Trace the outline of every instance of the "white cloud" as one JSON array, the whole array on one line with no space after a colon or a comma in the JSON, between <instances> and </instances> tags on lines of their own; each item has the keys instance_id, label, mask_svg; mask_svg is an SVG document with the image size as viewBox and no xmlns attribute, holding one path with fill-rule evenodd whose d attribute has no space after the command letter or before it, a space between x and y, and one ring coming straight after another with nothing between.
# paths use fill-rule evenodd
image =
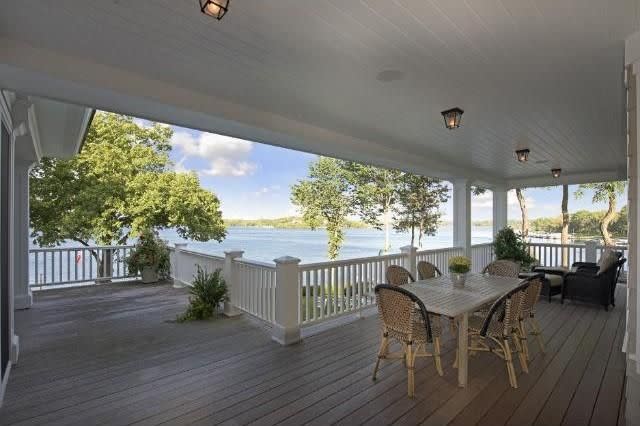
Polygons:
<instances>
[{"instance_id":1,"label":"white cloud","mask_svg":"<svg viewBox=\"0 0 640 426\"><path fill-rule=\"evenodd\" d=\"M508 192L508 205L511 207L517 206L519 209L519 203L516 195L515 190L512 190ZM528 209L534 208L536 205L536 203L534 199L526 195L526 192L524 192L526 204Z\"/></svg>"},{"instance_id":2,"label":"white cloud","mask_svg":"<svg viewBox=\"0 0 640 426\"><path fill-rule=\"evenodd\" d=\"M253 196L260 196L277 192L280 190L280 185L270 185L272 186L268 186L260 188L259 190L252 193Z\"/></svg>"},{"instance_id":3,"label":"white cloud","mask_svg":"<svg viewBox=\"0 0 640 426\"><path fill-rule=\"evenodd\" d=\"M253 148L253 143L248 141L225 136L202 132L196 137L187 132L179 131L174 133L172 140L172 145L181 150L184 158L175 166L185 168L181 165L187 157L198 158L206 160L209 167L199 173L210 176L248 176L255 172L257 165L249 160L249 156Z\"/></svg>"},{"instance_id":4,"label":"white cloud","mask_svg":"<svg viewBox=\"0 0 640 426\"><path fill-rule=\"evenodd\" d=\"M487 191L477 196L472 196L472 209L483 209L492 208L493 204L493 196L491 192Z\"/></svg>"}]
</instances>

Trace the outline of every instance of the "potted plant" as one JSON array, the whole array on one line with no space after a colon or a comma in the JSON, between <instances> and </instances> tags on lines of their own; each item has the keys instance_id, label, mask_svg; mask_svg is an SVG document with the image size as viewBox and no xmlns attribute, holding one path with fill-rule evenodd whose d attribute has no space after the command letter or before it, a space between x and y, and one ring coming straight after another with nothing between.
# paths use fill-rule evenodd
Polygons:
<instances>
[{"instance_id":1,"label":"potted plant","mask_svg":"<svg viewBox=\"0 0 640 426\"><path fill-rule=\"evenodd\" d=\"M202 320L210 318L215 315L222 302L228 301L228 290L220 269L210 272L196 264L197 271L189 291L190 293L189 304L185 313L177 317L178 322L182 322L194 320Z\"/></svg>"},{"instance_id":2,"label":"potted plant","mask_svg":"<svg viewBox=\"0 0 640 426\"><path fill-rule=\"evenodd\" d=\"M140 274L143 283L156 283L161 277L164 278L169 275L170 265L169 251L165 243L159 238L157 234L150 230L146 230L141 233L135 245L126 260L128 268L130 274Z\"/></svg>"},{"instance_id":3,"label":"potted plant","mask_svg":"<svg viewBox=\"0 0 640 426\"><path fill-rule=\"evenodd\" d=\"M506 227L499 231L496 236L494 242L494 252L497 260L510 260L521 264L522 270L530 270L531 268L537 261L534 257L529 254L526 242L522 235L518 234L510 227Z\"/></svg>"},{"instance_id":4,"label":"potted plant","mask_svg":"<svg viewBox=\"0 0 640 426\"><path fill-rule=\"evenodd\" d=\"M465 282L467 273L471 271L471 261L468 257L462 256L454 256L449 261L449 270L452 283L456 286L463 286Z\"/></svg>"}]
</instances>

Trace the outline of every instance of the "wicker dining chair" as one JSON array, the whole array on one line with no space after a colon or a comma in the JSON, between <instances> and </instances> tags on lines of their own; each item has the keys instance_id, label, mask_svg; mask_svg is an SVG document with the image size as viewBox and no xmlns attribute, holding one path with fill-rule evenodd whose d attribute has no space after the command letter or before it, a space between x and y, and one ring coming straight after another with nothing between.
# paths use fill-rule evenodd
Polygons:
<instances>
[{"instance_id":1,"label":"wicker dining chair","mask_svg":"<svg viewBox=\"0 0 640 426\"><path fill-rule=\"evenodd\" d=\"M526 360L530 361L527 339L528 334L534 335L543 354L545 350L541 329L535 317L535 307L539 299L542 287L543 273L539 276L533 277L530 281L524 296L523 304L518 324L519 335L523 352ZM527 323L532 328L530 333L527 329Z\"/></svg>"},{"instance_id":2,"label":"wicker dining chair","mask_svg":"<svg viewBox=\"0 0 640 426\"><path fill-rule=\"evenodd\" d=\"M414 294L399 286L382 284L375 287L375 291L382 330L382 339L372 377L375 381L381 360L399 359L404 361L407 369L408 385L408 397L413 398L415 379L414 375L415 361L417 357L433 357L436 370L441 377L443 373L440 354L440 341L441 329L430 321L431 317L424 305ZM389 353L389 347L393 339L402 345L402 350L394 353ZM431 343L433 352L427 352L427 347Z\"/></svg>"},{"instance_id":3,"label":"wicker dining chair","mask_svg":"<svg viewBox=\"0 0 640 426\"><path fill-rule=\"evenodd\" d=\"M403 285L408 284L415 281L415 280L411 273L403 267L398 265L389 265L386 270L386 278L387 284L395 286L399 286Z\"/></svg>"},{"instance_id":4,"label":"wicker dining chair","mask_svg":"<svg viewBox=\"0 0 640 426\"><path fill-rule=\"evenodd\" d=\"M443 275L441 271L438 268L438 267L431 263L426 261L421 261L417 263L418 276L420 280L428 279Z\"/></svg>"},{"instance_id":5,"label":"wicker dining chair","mask_svg":"<svg viewBox=\"0 0 640 426\"><path fill-rule=\"evenodd\" d=\"M530 283L528 279L521 285L500 297L493 305L485 317L469 316L469 335L471 342L469 346L469 354L472 355L476 352L491 352L505 360L510 384L513 388L517 388L517 379L513 362L513 353L517 352L523 372L528 372L528 367L520 343L520 337L518 331L518 324L521 314L526 291ZM511 346L512 342L515 347L515 352Z\"/></svg>"},{"instance_id":6,"label":"wicker dining chair","mask_svg":"<svg viewBox=\"0 0 640 426\"><path fill-rule=\"evenodd\" d=\"M518 278L521 271L521 267L519 263L513 261L507 260L497 260L490 263L483 269L482 273L491 275L496 276L511 277Z\"/></svg>"}]
</instances>

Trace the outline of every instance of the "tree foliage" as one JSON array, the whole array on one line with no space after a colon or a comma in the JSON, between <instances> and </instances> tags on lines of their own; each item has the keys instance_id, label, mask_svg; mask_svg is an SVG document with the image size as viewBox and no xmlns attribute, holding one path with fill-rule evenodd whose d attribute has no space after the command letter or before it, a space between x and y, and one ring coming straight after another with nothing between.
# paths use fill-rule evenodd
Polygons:
<instances>
[{"instance_id":1,"label":"tree foliage","mask_svg":"<svg viewBox=\"0 0 640 426\"><path fill-rule=\"evenodd\" d=\"M612 182L592 183L579 185L578 189L575 193L576 198L580 198L584 196L586 190L593 190L592 203L608 203L608 210L602 217L599 224L600 232L603 238L605 245L609 246L614 244L609 232L609 224L616 218L616 213L617 197L623 193L627 183L623 181L616 181Z\"/></svg>"},{"instance_id":2,"label":"tree foliage","mask_svg":"<svg viewBox=\"0 0 640 426\"><path fill-rule=\"evenodd\" d=\"M431 235L435 233L440 216L439 205L449 198L448 187L436 179L344 161L322 157L310 165L308 176L292 186L292 202L301 209L304 221L313 229L325 225L329 236L328 257L333 260L338 256L339 250L344 238L343 229L347 225L349 215L358 215L362 221L374 227L387 230L392 226L399 231L412 231L412 245L416 236ZM385 246L384 250L388 249L388 239L385 239Z\"/></svg>"},{"instance_id":3,"label":"tree foliage","mask_svg":"<svg viewBox=\"0 0 640 426\"><path fill-rule=\"evenodd\" d=\"M328 257L333 260L338 256L340 247L344 239L343 229L347 221L347 217L353 212L353 198L350 192L350 184L344 169L339 161L328 157L320 157L317 161L311 164L309 168L308 177L293 185L291 195L291 201L301 209L304 221L313 230L325 224L328 236Z\"/></svg>"},{"instance_id":4,"label":"tree foliage","mask_svg":"<svg viewBox=\"0 0 640 426\"><path fill-rule=\"evenodd\" d=\"M415 243L416 230L420 246L423 235L435 235L441 214L439 206L449 199L449 188L439 180L423 176L404 173L399 180L398 191L398 201L394 207L395 230L400 231L409 231L411 235L411 246Z\"/></svg>"},{"instance_id":5,"label":"tree foliage","mask_svg":"<svg viewBox=\"0 0 640 426\"><path fill-rule=\"evenodd\" d=\"M147 127L138 125L131 117L107 113L97 113L89 129L82 151L72 159L64 160L45 158L30 172L31 229L35 242L46 247L71 239L87 246L92 240L100 244L125 243L130 236L135 236L148 229L175 228L180 236L201 241L214 240L221 241L226 233L220 210L220 204L216 195L202 188L196 175L192 173L179 173L172 171L170 159L172 128L158 124Z\"/></svg>"}]
</instances>

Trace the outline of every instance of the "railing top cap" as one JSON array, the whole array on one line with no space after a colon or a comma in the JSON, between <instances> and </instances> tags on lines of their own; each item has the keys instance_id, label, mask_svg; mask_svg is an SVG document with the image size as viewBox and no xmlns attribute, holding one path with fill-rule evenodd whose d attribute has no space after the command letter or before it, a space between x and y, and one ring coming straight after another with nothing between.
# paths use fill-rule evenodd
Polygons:
<instances>
[{"instance_id":1,"label":"railing top cap","mask_svg":"<svg viewBox=\"0 0 640 426\"><path fill-rule=\"evenodd\" d=\"M296 264L300 263L301 259L289 256L282 256L282 257L274 259L275 264Z\"/></svg>"}]
</instances>

